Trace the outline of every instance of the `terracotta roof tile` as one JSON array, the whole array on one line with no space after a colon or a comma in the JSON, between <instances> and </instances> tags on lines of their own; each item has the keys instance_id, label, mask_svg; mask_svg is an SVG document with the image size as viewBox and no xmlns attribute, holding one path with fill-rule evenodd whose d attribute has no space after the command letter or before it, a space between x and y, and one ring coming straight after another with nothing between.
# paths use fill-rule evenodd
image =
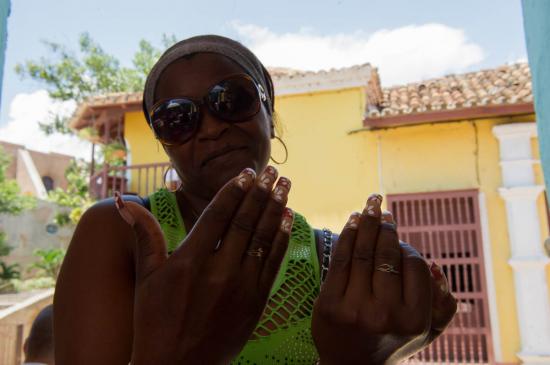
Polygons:
<instances>
[{"instance_id":1,"label":"terracotta roof tile","mask_svg":"<svg viewBox=\"0 0 550 365\"><path fill-rule=\"evenodd\" d=\"M368 105L367 110L367 118L381 118L392 116L443 110L449 110L488 105L503 105L532 102L531 77L529 68L527 63L518 63L510 65L505 65L492 69L456 75L449 75L441 78L421 81L421 82L395 86L382 89L382 99L379 103Z\"/></svg>"}]
</instances>

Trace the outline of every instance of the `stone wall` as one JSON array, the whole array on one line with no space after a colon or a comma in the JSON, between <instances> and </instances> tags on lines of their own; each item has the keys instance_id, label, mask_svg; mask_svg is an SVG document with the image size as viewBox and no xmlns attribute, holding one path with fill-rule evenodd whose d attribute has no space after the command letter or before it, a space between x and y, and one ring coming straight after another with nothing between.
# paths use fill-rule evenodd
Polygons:
<instances>
[{"instance_id":1,"label":"stone wall","mask_svg":"<svg viewBox=\"0 0 550 365\"><path fill-rule=\"evenodd\" d=\"M56 214L66 208L60 207L53 203L46 201L38 200L36 208L26 212L19 216L11 216L0 213L0 230L6 233L8 243L14 248L10 255L3 260L9 263L19 263L23 268L37 260L33 253L34 249L61 248L67 248L73 233L73 228L62 227L62 228L57 227L57 231L53 233L48 233L47 226L51 224ZM49 226L55 230L56 226Z\"/></svg>"}]
</instances>

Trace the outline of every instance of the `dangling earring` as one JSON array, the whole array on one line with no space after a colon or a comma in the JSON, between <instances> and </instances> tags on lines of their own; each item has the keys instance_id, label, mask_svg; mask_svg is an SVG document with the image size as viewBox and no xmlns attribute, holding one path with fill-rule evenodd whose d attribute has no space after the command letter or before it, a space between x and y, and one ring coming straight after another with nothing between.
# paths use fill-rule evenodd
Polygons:
<instances>
[{"instance_id":1,"label":"dangling earring","mask_svg":"<svg viewBox=\"0 0 550 365\"><path fill-rule=\"evenodd\" d=\"M285 157L283 161L281 162L280 162L276 160L271 156L270 155L270 160L274 162L275 164L280 165L285 164L288 159L288 150L286 145L282 139L280 137L276 136L274 138L278 140L280 142L283 147L285 151Z\"/></svg>"},{"instance_id":2,"label":"dangling earring","mask_svg":"<svg viewBox=\"0 0 550 365\"><path fill-rule=\"evenodd\" d=\"M171 163L170 165L165 171L163 175L163 184L166 190L167 190L173 193L181 189L182 185L182 183L177 172ZM176 180L173 179L173 178L174 173L177 177L177 182L180 182L179 183L175 189L173 188L173 184ZM169 180L169 184L167 184L167 180L166 178L168 174L170 178Z\"/></svg>"}]
</instances>

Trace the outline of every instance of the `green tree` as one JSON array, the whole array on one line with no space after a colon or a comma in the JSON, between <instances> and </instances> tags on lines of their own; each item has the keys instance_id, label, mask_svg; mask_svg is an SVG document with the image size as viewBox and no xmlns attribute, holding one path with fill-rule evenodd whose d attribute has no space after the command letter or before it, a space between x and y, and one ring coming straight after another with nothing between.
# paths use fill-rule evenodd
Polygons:
<instances>
[{"instance_id":1,"label":"green tree","mask_svg":"<svg viewBox=\"0 0 550 365\"><path fill-rule=\"evenodd\" d=\"M39 276L48 277L53 279L57 279L66 251L62 249L51 248L53 249L38 249L34 251L34 255L38 257L39 260L30 265L28 270L37 270Z\"/></svg>"},{"instance_id":2,"label":"green tree","mask_svg":"<svg viewBox=\"0 0 550 365\"><path fill-rule=\"evenodd\" d=\"M7 170L11 160L10 156L3 150L2 146L0 146L0 214L17 215L21 214L23 211L34 208L36 205L36 199L31 196L21 194L17 181L7 178ZM11 250L11 246L8 245L5 233L0 231L0 257L8 256Z\"/></svg>"},{"instance_id":3,"label":"green tree","mask_svg":"<svg viewBox=\"0 0 550 365\"><path fill-rule=\"evenodd\" d=\"M18 264L7 265L5 262L0 261L0 281L6 281L8 280L20 278L20 265Z\"/></svg>"},{"instance_id":4,"label":"green tree","mask_svg":"<svg viewBox=\"0 0 550 365\"><path fill-rule=\"evenodd\" d=\"M9 156L0 145L0 214L17 215L28 209L33 209L36 205L36 199L31 196L21 195L19 187L16 181L7 178L7 169L11 160ZM13 290L10 280L20 277L19 264L7 265L1 258L9 255L13 248L7 241L6 234L0 230L0 292Z\"/></svg>"},{"instance_id":5,"label":"green tree","mask_svg":"<svg viewBox=\"0 0 550 365\"><path fill-rule=\"evenodd\" d=\"M0 214L20 215L23 211L34 208L36 205L36 201L35 197L22 195L16 181L7 178L7 169L11 160L10 156L4 152L3 148L0 145Z\"/></svg>"},{"instance_id":6,"label":"green tree","mask_svg":"<svg viewBox=\"0 0 550 365\"><path fill-rule=\"evenodd\" d=\"M132 67L124 67L116 57L104 51L102 47L92 39L88 33L82 33L79 38L79 51L75 52L58 43L47 41L43 41L48 53L52 55L53 59L43 57L37 60L30 60L16 65L15 71L23 78L27 77L46 85L51 98L60 101L72 100L79 103L90 97L116 92L134 92L142 90L147 74L161 54L161 51L146 40L141 40L138 45L138 49L132 58ZM41 129L48 135L56 132L68 134L74 133L67 127L68 117L60 115L54 115L51 121L44 121L40 123ZM176 37L163 35L162 40L164 47L168 47L176 42Z\"/></svg>"}]
</instances>

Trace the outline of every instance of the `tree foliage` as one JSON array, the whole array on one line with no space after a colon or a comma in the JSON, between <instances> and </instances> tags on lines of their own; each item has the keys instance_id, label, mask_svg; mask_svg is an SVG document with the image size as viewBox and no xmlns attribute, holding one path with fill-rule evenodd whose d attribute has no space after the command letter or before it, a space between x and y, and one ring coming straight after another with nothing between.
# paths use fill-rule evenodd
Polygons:
<instances>
[{"instance_id":1,"label":"tree foliage","mask_svg":"<svg viewBox=\"0 0 550 365\"><path fill-rule=\"evenodd\" d=\"M79 103L90 97L117 92L135 92L143 90L143 86L148 73L161 54L161 50L145 40L141 40L138 45L138 49L133 57L131 67L122 66L120 61L114 56L108 53L87 33L79 35L78 52L74 52L63 45L49 41L42 41L52 58L43 57L37 60L27 60L27 62L16 64L15 72L23 78L29 78L46 85L50 97L55 100L62 101L72 100ZM56 132L68 134L73 133L67 126L68 118L60 115L55 115L52 121L41 122L41 128L47 135ZM164 47L168 47L176 42L176 37L163 35L162 40Z\"/></svg>"},{"instance_id":2,"label":"tree foliage","mask_svg":"<svg viewBox=\"0 0 550 365\"><path fill-rule=\"evenodd\" d=\"M36 199L31 196L22 195L16 181L7 178L7 169L11 160L10 156L4 152L3 148L0 145L0 214L20 215L25 210L34 208L36 205Z\"/></svg>"},{"instance_id":3,"label":"tree foliage","mask_svg":"<svg viewBox=\"0 0 550 365\"><path fill-rule=\"evenodd\" d=\"M90 197L88 188L89 178L88 174L89 168L87 162L80 160L73 160L65 171L65 175L67 180L67 188L64 190L59 187L49 192L48 196L49 200L56 203L61 206L71 208L70 213L60 213L54 218L55 223L61 226L66 225L71 223L76 224L85 210L93 204L94 200Z\"/></svg>"},{"instance_id":4,"label":"tree foliage","mask_svg":"<svg viewBox=\"0 0 550 365\"><path fill-rule=\"evenodd\" d=\"M16 181L7 178L7 170L11 160L10 156L0 147L0 214L19 215L25 210L34 208L36 205L36 200L34 197L21 195L19 187ZM17 264L7 265L1 258L9 255L13 248L7 241L6 234L0 230L0 293L13 290L12 285L8 280L20 278L20 266Z\"/></svg>"}]
</instances>

